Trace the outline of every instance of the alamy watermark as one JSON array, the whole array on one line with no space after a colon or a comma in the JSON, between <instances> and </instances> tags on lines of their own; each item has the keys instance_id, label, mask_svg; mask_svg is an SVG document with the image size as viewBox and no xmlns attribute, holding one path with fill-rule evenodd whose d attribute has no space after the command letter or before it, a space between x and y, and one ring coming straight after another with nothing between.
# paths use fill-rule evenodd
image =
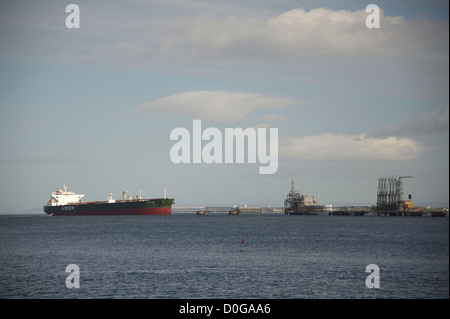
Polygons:
<instances>
[{"instance_id":1,"label":"alamy watermark","mask_svg":"<svg viewBox=\"0 0 450 319\"><path fill-rule=\"evenodd\" d=\"M67 4L65 11L66 13L70 13L66 18L65 22L66 28L80 28L80 10L78 5L74 4L69 4L68 6Z\"/></svg>"},{"instance_id":2,"label":"alamy watermark","mask_svg":"<svg viewBox=\"0 0 450 319\"><path fill-rule=\"evenodd\" d=\"M366 18L365 23L366 27L370 29L375 28L380 28L380 8L375 4L368 4L365 10L368 14L370 11L370 13Z\"/></svg>"},{"instance_id":3,"label":"alamy watermark","mask_svg":"<svg viewBox=\"0 0 450 319\"><path fill-rule=\"evenodd\" d=\"M374 264L368 264L366 268L366 272L371 274L366 278L366 287L369 288L380 288L380 271L378 265Z\"/></svg>"},{"instance_id":4,"label":"alamy watermark","mask_svg":"<svg viewBox=\"0 0 450 319\"><path fill-rule=\"evenodd\" d=\"M66 287L70 289L75 288L80 288L80 270L78 265L74 264L69 264L66 268L66 272L70 273L67 277L65 283L66 283Z\"/></svg>"},{"instance_id":5,"label":"alamy watermark","mask_svg":"<svg viewBox=\"0 0 450 319\"><path fill-rule=\"evenodd\" d=\"M268 164L265 166L261 165L259 168L259 174L274 174L278 169L278 128L270 128L268 137L266 128L260 128L256 129L252 127L244 129L240 128L225 128L223 137L221 131L217 128L212 127L206 128L203 132L201 126L201 120L193 120L192 137L190 132L186 128L180 127L173 129L170 135L170 140L177 141L172 147L170 151L170 158L172 162L176 164L183 163L245 163L245 153L247 153L247 163L253 163ZM247 149L245 149L245 140L247 140ZM203 145L203 141L209 141L207 144Z\"/></svg>"},{"instance_id":6,"label":"alamy watermark","mask_svg":"<svg viewBox=\"0 0 450 319\"><path fill-rule=\"evenodd\" d=\"M366 267L365 273L371 273L367 277L365 281L366 287L370 289L375 288L380 288L380 270L377 264L369 264ZM65 281L66 287L70 289L75 288L80 288L80 269L78 265L74 264L69 264L66 268L65 272L70 273L67 277Z\"/></svg>"},{"instance_id":7,"label":"alamy watermark","mask_svg":"<svg viewBox=\"0 0 450 319\"><path fill-rule=\"evenodd\" d=\"M191 135L187 129L181 127L173 129L170 135L170 140L179 140L176 144L171 147L170 156L172 162L177 164L182 163L244 163L245 145L245 137L247 140L247 163L257 163L264 164L259 167L259 174L273 174L277 172L278 168L278 128L270 128L269 132L270 136L267 144L267 133L266 128L248 128L244 130L241 128L225 128L224 140L222 144L222 134L219 129L212 127L207 128L202 133L201 126L201 120L193 120L192 147L191 153ZM80 9L78 5L74 4L68 4L65 9L66 13L71 13L66 17L65 24L68 29L80 28ZM380 8L375 4L368 4L365 10L370 14L366 17L365 24L367 28L380 28ZM202 146L202 141L209 141L206 145ZM236 140L236 149L234 146L234 140Z\"/></svg>"},{"instance_id":8,"label":"alamy watermark","mask_svg":"<svg viewBox=\"0 0 450 319\"><path fill-rule=\"evenodd\" d=\"M66 13L70 13L66 18L65 23L67 28L71 29L74 28L80 28L80 10L78 4L70 4L66 6L65 11ZM365 12L370 13L366 18L365 23L366 27L370 29L373 28L380 28L380 8L375 4L370 4L366 6Z\"/></svg>"}]
</instances>

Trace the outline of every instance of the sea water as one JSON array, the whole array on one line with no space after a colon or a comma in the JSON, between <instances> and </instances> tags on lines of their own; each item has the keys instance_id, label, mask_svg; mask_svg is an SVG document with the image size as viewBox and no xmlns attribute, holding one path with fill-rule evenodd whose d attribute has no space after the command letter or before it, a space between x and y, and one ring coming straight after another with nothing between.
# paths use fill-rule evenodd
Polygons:
<instances>
[{"instance_id":1,"label":"sea water","mask_svg":"<svg viewBox=\"0 0 450 319\"><path fill-rule=\"evenodd\" d=\"M449 298L449 217L337 216L290 216L279 213L230 215L222 213L212 213L200 216L192 213L175 213L169 216L96 216L58 217L42 215L16 215L0 216L0 298L262 298L281 299L304 298L309 299L328 298ZM366 279L373 274L366 272L366 266L376 264L379 269L379 288L367 288ZM67 265L77 265L79 269L79 288L70 288L65 281L72 273L66 271Z\"/></svg>"}]
</instances>

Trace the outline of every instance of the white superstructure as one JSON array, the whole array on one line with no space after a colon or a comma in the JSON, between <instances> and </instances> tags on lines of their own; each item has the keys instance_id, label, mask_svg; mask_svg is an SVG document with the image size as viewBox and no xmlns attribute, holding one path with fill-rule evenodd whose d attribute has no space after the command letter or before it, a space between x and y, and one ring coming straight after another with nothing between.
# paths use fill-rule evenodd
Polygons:
<instances>
[{"instance_id":1,"label":"white superstructure","mask_svg":"<svg viewBox=\"0 0 450 319\"><path fill-rule=\"evenodd\" d=\"M82 202L82 197L86 196L82 194L76 194L73 192L69 192L67 191L67 187L68 186L64 185L63 186L64 191L60 189L59 189L51 194L51 197L48 203L49 206L59 206L63 205L74 204Z\"/></svg>"}]
</instances>

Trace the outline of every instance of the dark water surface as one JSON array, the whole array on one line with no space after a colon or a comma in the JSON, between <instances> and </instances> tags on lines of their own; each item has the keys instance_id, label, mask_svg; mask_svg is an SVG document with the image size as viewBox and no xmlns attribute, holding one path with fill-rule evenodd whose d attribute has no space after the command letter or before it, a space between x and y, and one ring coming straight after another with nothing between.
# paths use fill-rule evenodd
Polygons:
<instances>
[{"instance_id":1,"label":"dark water surface","mask_svg":"<svg viewBox=\"0 0 450 319\"><path fill-rule=\"evenodd\" d=\"M0 216L0 298L410 298L449 298L449 219L428 217L342 216L288 216L281 214L255 214L232 216L225 214L200 215L177 213L170 216L103 216L53 217L42 215ZM380 270L380 288L366 288L366 266L370 264L377 264ZM80 288L66 288L66 279L70 274L65 272L68 264L77 264L80 270Z\"/></svg>"}]
</instances>

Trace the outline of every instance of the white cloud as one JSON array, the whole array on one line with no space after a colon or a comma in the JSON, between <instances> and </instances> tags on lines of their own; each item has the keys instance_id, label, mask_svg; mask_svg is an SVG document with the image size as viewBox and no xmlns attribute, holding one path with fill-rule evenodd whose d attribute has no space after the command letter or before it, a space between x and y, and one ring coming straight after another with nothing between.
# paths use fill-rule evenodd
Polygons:
<instances>
[{"instance_id":1,"label":"white cloud","mask_svg":"<svg viewBox=\"0 0 450 319\"><path fill-rule=\"evenodd\" d=\"M243 121L248 114L256 110L262 109L275 110L284 105L298 104L298 102L285 98L280 98L242 92L212 91L190 91L176 94L139 105L136 111L143 112L147 111L170 112L191 114L198 119L222 122L237 121Z\"/></svg>"},{"instance_id":2,"label":"white cloud","mask_svg":"<svg viewBox=\"0 0 450 319\"><path fill-rule=\"evenodd\" d=\"M408 160L416 158L425 149L417 142L408 138L389 137L385 138L369 138L364 134L357 136L351 136L340 134L323 134L314 136L280 138L279 143L279 151L280 157L291 159L311 161L362 161L395 160Z\"/></svg>"},{"instance_id":3,"label":"white cloud","mask_svg":"<svg viewBox=\"0 0 450 319\"><path fill-rule=\"evenodd\" d=\"M335 57L365 59L391 57L422 50L435 54L448 55L448 22L440 23L426 20L408 21L401 17L386 17L381 9L381 29L369 29L364 25L367 14L364 9L358 11L334 10L320 8L309 11L300 8L267 18L252 16L239 17L235 16L221 17L216 15L200 14L195 16L155 17L151 19L134 21L134 31L126 34L126 41L115 39L114 43L100 51L88 53L84 58L112 58L116 60L146 60L153 63L155 58L203 61L242 58L264 59L271 58L295 59L307 57ZM124 30L116 30L122 34Z\"/></svg>"},{"instance_id":4,"label":"white cloud","mask_svg":"<svg viewBox=\"0 0 450 319\"><path fill-rule=\"evenodd\" d=\"M81 5L81 28L69 36L61 17L65 19L64 4L55 5L53 1L8 4L0 13L0 23L5 30L11 29L10 33L5 32L5 39L9 40L6 53L0 52L4 57L7 53L16 59L17 51L23 51L20 55L35 56L33 49L44 41L54 40L57 45L50 47L43 45L44 53L40 59L68 59L75 62L121 66L156 67L161 61L178 62L235 62L241 58L246 61L294 61L307 57L339 57L351 60L355 59L367 61L373 59L427 52L427 57L448 60L448 21L438 22L427 19L407 20L402 17L389 17L382 12L380 29L367 29L365 25L367 14L363 4L359 11L337 10L319 8L307 11L301 8L291 10L276 15L273 10L260 5L235 1L231 4L206 1L195 1L188 4L181 1L139 1L128 2L116 1L87 2ZM30 42L28 38L14 36L16 27L30 30L24 34L36 42Z\"/></svg>"}]
</instances>

